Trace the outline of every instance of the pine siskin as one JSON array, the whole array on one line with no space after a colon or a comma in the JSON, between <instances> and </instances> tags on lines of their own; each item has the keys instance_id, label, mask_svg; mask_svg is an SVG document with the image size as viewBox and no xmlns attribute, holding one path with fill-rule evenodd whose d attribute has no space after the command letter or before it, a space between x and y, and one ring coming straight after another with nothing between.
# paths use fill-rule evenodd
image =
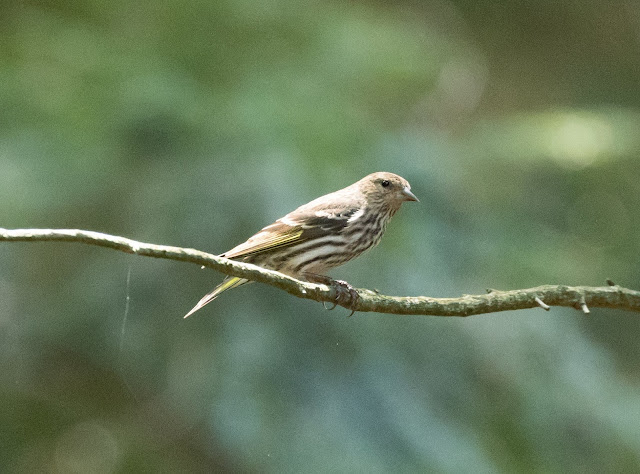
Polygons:
<instances>
[{"instance_id":1,"label":"pine siskin","mask_svg":"<svg viewBox=\"0 0 640 474\"><path fill-rule=\"evenodd\" d=\"M405 201L419 201L411 191L409 183L400 176L385 172L378 172L369 175L357 182L343 189L320 197L300 207L266 227L243 243L220 255L233 260L239 260L277 271L301 280L325 283L336 283L349 289L352 298L357 298L357 293L346 282L337 282L323 275L326 270L343 264L378 244L390 219ZM239 286L250 281L239 277L226 277L222 283L204 297L184 317L189 316L219 296L222 292Z\"/></svg>"}]
</instances>

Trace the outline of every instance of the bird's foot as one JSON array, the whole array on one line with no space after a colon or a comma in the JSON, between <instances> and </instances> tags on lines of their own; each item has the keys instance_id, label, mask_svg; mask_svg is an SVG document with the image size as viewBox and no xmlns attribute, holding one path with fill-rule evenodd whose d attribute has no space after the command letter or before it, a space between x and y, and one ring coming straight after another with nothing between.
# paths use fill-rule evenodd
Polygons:
<instances>
[{"instance_id":1,"label":"bird's foot","mask_svg":"<svg viewBox=\"0 0 640 474\"><path fill-rule=\"evenodd\" d=\"M355 288L347 282L343 280L333 280L332 285L336 292L336 304L340 304L345 307L352 310L348 317L352 316L355 312L357 308L360 296Z\"/></svg>"},{"instance_id":2,"label":"bird's foot","mask_svg":"<svg viewBox=\"0 0 640 474\"><path fill-rule=\"evenodd\" d=\"M355 288L347 282L343 280L335 280L325 275L306 273L305 277L308 281L316 283L324 284L333 288L335 292L335 299L331 308L327 310L333 310L338 304L352 310L348 317L353 315L357 308L360 296ZM326 302L322 302L326 310Z\"/></svg>"}]
</instances>

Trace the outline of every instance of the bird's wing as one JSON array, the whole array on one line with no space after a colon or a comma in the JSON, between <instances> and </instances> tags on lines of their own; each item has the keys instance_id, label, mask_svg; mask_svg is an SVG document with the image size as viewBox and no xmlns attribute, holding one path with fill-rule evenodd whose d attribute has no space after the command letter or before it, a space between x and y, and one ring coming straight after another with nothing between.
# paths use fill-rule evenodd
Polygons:
<instances>
[{"instance_id":1,"label":"bird's wing","mask_svg":"<svg viewBox=\"0 0 640 474\"><path fill-rule=\"evenodd\" d=\"M283 247L290 246L310 239L338 233L347 226L351 219L359 217L364 211L357 207L346 209L325 208L321 209L303 206L266 227L243 243L220 255L232 259L238 259Z\"/></svg>"},{"instance_id":2,"label":"bird's wing","mask_svg":"<svg viewBox=\"0 0 640 474\"><path fill-rule=\"evenodd\" d=\"M304 232L301 227L291 226L277 222L267 227L266 227L243 243L220 255L232 259L237 259L242 258L281 247L291 245L302 240L301 237Z\"/></svg>"}]
</instances>

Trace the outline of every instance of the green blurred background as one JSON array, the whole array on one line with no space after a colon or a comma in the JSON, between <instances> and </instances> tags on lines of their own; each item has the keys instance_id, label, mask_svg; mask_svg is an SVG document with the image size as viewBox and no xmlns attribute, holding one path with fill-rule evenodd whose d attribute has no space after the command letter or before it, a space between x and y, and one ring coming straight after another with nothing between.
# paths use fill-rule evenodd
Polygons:
<instances>
[{"instance_id":1,"label":"green blurred background","mask_svg":"<svg viewBox=\"0 0 640 474\"><path fill-rule=\"evenodd\" d=\"M332 1L166 0L161 2L25 0L0 3L0 227L81 228L220 254L302 203L345 186L376 170L394 171L408 179L422 203L403 206L378 248L331 274L357 285L396 295L451 296L556 283L603 285L606 277L626 287L640 288L640 3L629 1ZM635 314L596 309L588 317L573 309L530 310L460 319L347 313L256 284L230 292L187 321L181 316L223 277L190 264L144 258L95 247L60 243L0 243L0 464L2 472L206 472L216 470L279 472L637 472L640 468L640 320Z\"/></svg>"}]
</instances>

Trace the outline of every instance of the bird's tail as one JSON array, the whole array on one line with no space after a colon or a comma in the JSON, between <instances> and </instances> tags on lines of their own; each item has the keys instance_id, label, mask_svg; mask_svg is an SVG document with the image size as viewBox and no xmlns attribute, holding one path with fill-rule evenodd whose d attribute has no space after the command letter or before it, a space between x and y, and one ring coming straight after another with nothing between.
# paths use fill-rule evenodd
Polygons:
<instances>
[{"instance_id":1,"label":"bird's tail","mask_svg":"<svg viewBox=\"0 0 640 474\"><path fill-rule=\"evenodd\" d=\"M183 318L186 318L200 309L212 301L216 298L223 292L230 289L235 288L248 282L249 280L237 277L227 277L215 288L210 292L203 297Z\"/></svg>"}]
</instances>

